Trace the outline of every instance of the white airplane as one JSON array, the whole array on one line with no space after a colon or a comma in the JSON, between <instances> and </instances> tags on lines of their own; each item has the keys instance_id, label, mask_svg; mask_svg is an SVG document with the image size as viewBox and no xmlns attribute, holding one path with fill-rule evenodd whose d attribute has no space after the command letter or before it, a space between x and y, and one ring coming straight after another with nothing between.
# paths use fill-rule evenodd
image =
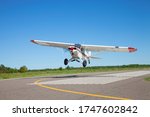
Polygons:
<instances>
[{"instance_id":1,"label":"white airplane","mask_svg":"<svg viewBox=\"0 0 150 117\"><path fill-rule=\"evenodd\" d=\"M90 59L93 58L98 58L96 57L91 56L91 51L103 51L120 52L133 52L137 51L137 49L132 47L125 47L113 46L109 46L95 45L91 45L79 44L67 43L57 42L47 41L35 40L31 40L32 43L33 41L33 43L45 46L56 47L65 49L69 50L72 57L68 60L66 57L64 60L64 64L66 65L70 62L76 61L78 62L82 62L83 67L86 67L87 65L87 61L90 65Z\"/></svg>"}]
</instances>

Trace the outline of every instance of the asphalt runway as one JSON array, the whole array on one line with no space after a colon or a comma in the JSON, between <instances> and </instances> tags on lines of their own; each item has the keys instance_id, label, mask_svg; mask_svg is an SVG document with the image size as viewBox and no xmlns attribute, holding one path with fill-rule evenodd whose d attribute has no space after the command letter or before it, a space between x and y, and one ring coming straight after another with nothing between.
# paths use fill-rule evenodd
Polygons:
<instances>
[{"instance_id":1,"label":"asphalt runway","mask_svg":"<svg viewBox=\"0 0 150 117\"><path fill-rule=\"evenodd\" d=\"M109 100L149 100L150 98L150 83L149 81L145 81L144 78L149 77L150 77L150 71L146 70L142 70L144 71L134 71L114 72L92 73L76 74L60 76L39 77L29 78L14 79L4 80L0 80L0 99L3 100Z\"/></svg>"}]
</instances>

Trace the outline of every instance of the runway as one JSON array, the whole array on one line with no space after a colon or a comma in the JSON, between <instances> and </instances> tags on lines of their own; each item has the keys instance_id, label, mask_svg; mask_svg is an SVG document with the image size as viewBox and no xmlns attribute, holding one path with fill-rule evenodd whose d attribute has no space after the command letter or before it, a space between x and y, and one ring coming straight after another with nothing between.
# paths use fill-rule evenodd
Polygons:
<instances>
[{"instance_id":1,"label":"runway","mask_svg":"<svg viewBox=\"0 0 150 117\"><path fill-rule=\"evenodd\" d=\"M106 99L113 100L149 100L150 98L150 82L144 80L145 77L150 77L150 71L146 70L141 70L143 71L135 71L113 72L108 72L90 73L78 74L55 76L43 77L25 78L4 80L0 80L0 99L3 100L57 100L108 100Z\"/></svg>"}]
</instances>

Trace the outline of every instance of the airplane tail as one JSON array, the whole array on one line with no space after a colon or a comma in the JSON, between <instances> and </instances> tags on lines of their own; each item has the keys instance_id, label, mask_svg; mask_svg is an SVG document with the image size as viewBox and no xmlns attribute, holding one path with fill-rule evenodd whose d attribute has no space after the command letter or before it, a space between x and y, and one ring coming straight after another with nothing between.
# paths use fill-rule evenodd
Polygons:
<instances>
[{"instance_id":1,"label":"airplane tail","mask_svg":"<svg viewBox=\"0 0 150 117\"><path fill-rule=\"evenodd\" d=\"M102 58L92 56L91 51L88 51L89 58L96 59L100 59Z\"/></svg>"}]
</instances>

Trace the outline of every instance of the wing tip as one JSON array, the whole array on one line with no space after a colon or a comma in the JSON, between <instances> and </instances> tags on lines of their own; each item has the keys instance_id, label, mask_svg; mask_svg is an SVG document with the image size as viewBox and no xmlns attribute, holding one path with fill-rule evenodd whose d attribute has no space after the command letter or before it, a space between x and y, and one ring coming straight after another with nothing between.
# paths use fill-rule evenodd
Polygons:
<instances>
[{"instance_id":1,"label":"wing tip","mask_svg":"<svg viewBox=\"0 0 150 117\"><path fill-rule=\"evenodd\" d=\"M33 43L38 44L37 40L29 40Z\"/></svg>"},{"instance_id":2,"label":"wing tip","mask_svg":"<svg viewBox=\"0 0 150 117\"><path fill-rule=\"evenodd\" d=\"M129 52L133 52L137 51L137 48L129 47L128 46L128 50Z\"/></svg>"},{"instance_id":3,"label":"wing tip","mask_svg":"<svg viewBox=\"0 0 150 117\"><path fill-rule=\"evenodd\" d=\"M35 43L35 40L29 40L34 43Z\"/></svg>"}]
</instances>

